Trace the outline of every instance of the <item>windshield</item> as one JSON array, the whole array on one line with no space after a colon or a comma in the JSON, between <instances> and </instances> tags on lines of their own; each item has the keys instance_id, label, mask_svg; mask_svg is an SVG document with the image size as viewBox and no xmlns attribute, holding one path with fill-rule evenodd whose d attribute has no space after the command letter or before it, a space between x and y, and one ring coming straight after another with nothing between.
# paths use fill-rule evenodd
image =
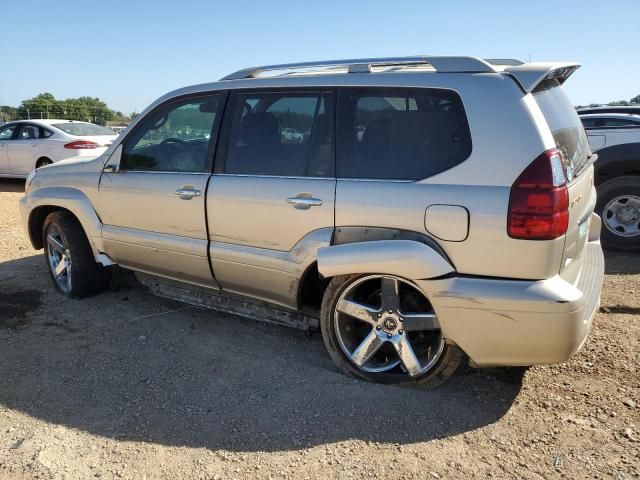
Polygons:
<instances>
[{"instance_id":1,"label":"windshield","mask_svg":"<svg viewBox=\"0 0 640 480\"><path fill-rule=\"evenodd\" d=\"M94 124L81 122L71 122L67 123L60 123L51 125L69 134L76 136L107 136L105 135L113 136L115 135L114 131Z\"/></svg>"},{"instance_id":2,"label":"windshield","mask_svg":"<svg viewBox=\"0 0 640 480\"><path fill-rule=\"evenodd\" d=\"M549 126L558 149L562 151L567 166L572 166L576 176L587 163L590 154L590 150L586 133L578 115L565 92L561 86L556 86L533 94Z\"/></svg>"}]
</instances>

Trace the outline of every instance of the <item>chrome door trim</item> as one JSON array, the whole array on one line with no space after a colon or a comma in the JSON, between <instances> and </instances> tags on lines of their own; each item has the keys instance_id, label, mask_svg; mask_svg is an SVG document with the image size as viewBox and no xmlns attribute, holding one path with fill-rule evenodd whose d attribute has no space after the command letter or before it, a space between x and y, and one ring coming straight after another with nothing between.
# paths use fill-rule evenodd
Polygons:
<instances>
[{"instance_id":1,"label":"chrome door trim","mask_svg":"<svg viewBox=\"0 0 640 480\"><path fill-rule=\"evenodd\" d=\"M189 189L181 187L176 190L175 190L174 194L178 196L181 199L186 200L190 200L196 197L198 197L202 195L202 191L194 189Z\"/></svg>"},{"instance_id":2,"label":"chrome door trim","mask_svg":"<svg viewBox=\"0 0 640 480\"><path fill-rule=\"evenodd\" d=\"M171 171L160 171L154 170L156 171L146 170L119 170L118 174L119 173L133 173L156 174L169 174L192 175L209 175L208 171L193 172Z\"/></svg>"},{"instance_id":3,"label":"chrome door trim","mask_svg":"<svg viewBox=\"0 0 640 480\"><path fill-rule=\"evenodd\" d=\"M294 206L294 208L303 209L308 209L313 206L321 206L323 203L321 199L310 197L301 197L295 196L297 197L289 197L286 201L290 204Z\"/></svg>"},{"instance_id":4,"label":"chrome door trim","mask_svg":"<svg viewBox=\"0 0 640 480\"><path fill-rule=\"evenodd\" d=\"M213 176L216 177L240 177L263 178L271 178L292 179L315 180L336 180L334 176L321 177L303 176L272 175L252 174L238 174L218 173L214 173Z\"/></svg>"}]
</instances>

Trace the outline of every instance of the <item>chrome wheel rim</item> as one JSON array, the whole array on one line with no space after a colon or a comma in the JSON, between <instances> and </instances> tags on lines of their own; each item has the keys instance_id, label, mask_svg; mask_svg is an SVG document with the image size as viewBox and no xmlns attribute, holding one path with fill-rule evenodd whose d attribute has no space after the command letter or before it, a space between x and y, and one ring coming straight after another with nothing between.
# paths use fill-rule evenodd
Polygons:
<instances>
[{"instance_id":1,"label":"chrome wheel rim","mask_svg":"<svg viewBox=\"0 0 640 480\"><path fill-rule=\"evenodd\" d=\"M414 378L423 376L434 366L443 353L445 345L436 314L428 300L415 285L399 277L387 275L372 275L358 279L347 287L338 299L334 308L334 329L340 348L349 361L359 370L369 373L395 373Z\"/></svg>"},{"instance_id":2,"label":"chrome wheel rim","mask_svg":"<svg viewBox=\"0 0 640 480\"><path fill-rule=\"evenodd\" d=\"M640 235L640 197L632 195L623 195L615 198L606 204L603 210L603 218L606 228L615 235L625 237L631 237Z\"/></svg>"},{"instance_id":3,"label":"chrome wheel rim","mask_svg":"<svg viewBox=\"0 0 640 480\"><path fill-rule=\"evenodd\" d=\"M72 287L72 282L71 269L72 263L70 253L66 242L59 229L55 224L51 224L47 231L47 257L50 270L55 282L60 289L66 293L70 291Z\"/></svg>"}]
</instances>

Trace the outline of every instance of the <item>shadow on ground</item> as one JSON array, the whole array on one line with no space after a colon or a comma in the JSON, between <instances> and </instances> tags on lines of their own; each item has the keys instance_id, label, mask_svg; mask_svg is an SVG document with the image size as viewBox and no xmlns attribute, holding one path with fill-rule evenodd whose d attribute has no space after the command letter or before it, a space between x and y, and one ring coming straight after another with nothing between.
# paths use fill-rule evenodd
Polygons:
<instances>
[{"instance_id":1,"label":"shadow on ground","mask_svg":"<svg viewBox=\"0 0 640 480\"><path fill-rule=\"evenodd\" d=\"M636 253L610 252L605 250L605 273L608 274L629 275L640 274L640 263L637 259L640 254Z\"/></svg>"},{"instance_id":2,"label":"shadow on ground","mask_svg":"<svg viewBox=\"0 0 640 480\"><path fill-rule=\"evenodd\" d=\"M0 178L0 192L24 192L25 186L25 179L14 179Z\"/></svg>"},{"instance_id":3,"label":"shadow on ground","mask_svg":"<svg viewBox=\"0 0 640 480\"><path fill-rule=\"evenodd\" d=\"M184 305L153 297L139 287L109 292L78 302L59 297L49 284L43 261L35 256L0 264L0 278L14 276L12 280L0 281L0 299L12 294L28 298L34 307L21 313L27 318L22 322L9 323L7 310L0 311L0 404L46 421L108 437L170 445L246 451L280 451L350 439L356 439L404 444L457 435L495 422L507 412L520 390L522 377L498 380L499 371L466 371L438 389L400 388L366 383L339 374L326 353L320 336L194 308L180 310Z\"/></svg>"}]
</instances>

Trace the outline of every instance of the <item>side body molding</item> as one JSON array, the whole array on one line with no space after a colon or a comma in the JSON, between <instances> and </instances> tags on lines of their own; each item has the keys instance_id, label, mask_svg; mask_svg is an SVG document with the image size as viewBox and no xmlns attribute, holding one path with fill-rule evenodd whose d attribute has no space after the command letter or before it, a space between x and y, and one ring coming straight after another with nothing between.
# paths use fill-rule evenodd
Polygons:
<instances>
[{"instance_id":1,"label":"side body molding","mask_svg":"<svg viewBox=\"0 0 640 480\"><path fill-rule=\"evenodd\" d=\"M452 265L433 249L427 245L416 241L406 240L379 240L337 245L318 249L318 271L325 277L332 277L337 275L367 273L384 273L398 276L413 280L435 278L454 272Z\"/></svg>"},{"instance_id":2,"label":"side body molding","mask_svg":"<svg viewBox=\"0 0 640 480\"><path fill-rule=\"evenodd\" d=\"M65 187L44 187L31 192L21 199L22 216L26 224L32 245L36 248L42 248L41 240L36 233L36 227L44 220L38 212L48 211L57 207L67 209L76 216L85 231L93 252L96 257L104 250L101 230L102 224L88 197L84 193L77 189Z\"/></svg>"}]
</instances>

